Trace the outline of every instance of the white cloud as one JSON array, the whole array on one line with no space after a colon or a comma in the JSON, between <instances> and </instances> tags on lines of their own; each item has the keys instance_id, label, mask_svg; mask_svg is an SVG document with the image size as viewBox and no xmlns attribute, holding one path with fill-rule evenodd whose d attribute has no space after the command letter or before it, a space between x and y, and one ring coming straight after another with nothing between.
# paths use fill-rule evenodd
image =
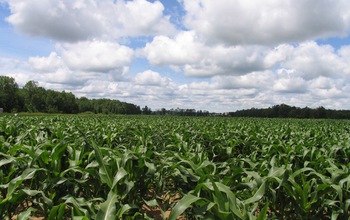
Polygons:
<instances>
[{"instance_id":1,"label":"white cloud","mask_svg":"<svg viewBox=\"0 0 350 220\"><path fill-rule=\"evenodd\" d=\"M311 88L316 89L329 89L331 88L333 83L332 82L330 79L322 76L320 77L319 77L313 80L312 81L310 85Z\"/></svg>"},{"instance_id":2,"label":"white cloud","mask_svg":"<svg viewBox=\"0 0 350 220\"><path fill-rule=\"evenodd\" d=\"M65 62L68 67L73 70L77 70L97 72L108 72L122 67L131 63L133 55L133 50L125 46L120 45L116 43L100 41L86 41L73 44L64 44L58 47L60 51Z\"/></svg>"},{"instance_id":3,"label":"white cloud","mask_svg":"<svg viewBox=\"0 0 350 220\"><path fill-rule=\"evenodd\" d=\"M297 47L290 51L289 57L283 62L283 60L281 64L283 67L293 69L300 73L304 78L309 79L315 78L319 76L335 76L339 74L344 72L344 68L350 64L343 63L342 60L330 45L318 45L314 42L306 42L301 44Z\"/></svg>"},{"instance_id":4,"label":"white cloud","mask_svg":"<svg viewBox=\"0 0 350 220\"><path fill-rule=\"evenodd\" d=\"M213 83L217 89L241 89L239 88L249 89L253 88L260 89L265 89L272 86L273 83L275 79L275 74L271 71L264 71L262 72L253 72L245 75L237 76L217 76L213 77Z\"/></svg>"},{"instance_id":5,"label":"white cloud","mask_svg":"<svg viewBox=\"0 0 350 220\"><path fill-rule=\"evenodd\" d=\"M31 79L31 76L34 75L30 69L30 65L26 62L16 59L10 58L0 57L0 67L1 65L0 75L4 75L6 76L13 77L19 86L22 86Z\"/></svg>"},{"instance_id":6,"label":"white cloud","mask_svg":"<svg viewBox=\"0 0 350 220\"><path fill-rule=\"evenodd\" d=\"M307 86L306 82L303 78L299 77L295 77L297 78L283 78L276 80L275 84L273 87L274 90L279 92L290 93L304 93L306 90L306 86Z\"/></svg>"},{"instance_id":7,"label":"white cloud","mask_svg":"<svg viewBox=\"0 0 350 220\"><path fill-rule=\"evenodd\" d=\"M222 45L208 46L200 42L194 32L190 31L185 31L180 33L173 38L162 36L155 37L151 43L147 43L143 51L143 55L148 59L151 64L159 66L172 66L183 67L184 74L188 76L208 77L218 75L240 75L259 70L264 70L266 65L264 59L266 48L258 46L249 46L245 47L241 46L236 46L226 47Z\"/></svg>"},{"instance_id":8,"label":"white cloud","mask_svg":"<svg viewBox=\"0 0 350 220\"><path fill-rule=\"evenodd\" d=\"M49 83L49 87L55 84L69 85L81 85L93 79L103 78L110 81L120 81L128 71L128 66L133 58L133 50L125 46L122 46L116 43L100 41L85 41L80 43L57 45L60 55L52 51L48 57L31 57L28 59L31 69L35 72L31 74L33 79L42 83L42 84Z\"/></svg>"},{"instance_id":9,"label":"white cloud","mask_svg":"<svg viewBox=\"0 0 350 220\"><path fill-rule=\"evenodd\" d=\"M194 30L208 42L231 45L248 44L274 44L290 42L300 42L305 40L335 36L344 36L349 32L350 15L349 11L350 5L349 1L344 0L328 1L330 0L308 1L299 0L291 1L282 1L274 0L258 1L236 0L182 0L185 9L187 13L185 19L185 25L189 28Z\"/></svg>"},{"instance_id":10,"label":"white cloud","mask_svg":"<svg viewBox=\"0 0 350 220\"><path fill-rule=\"evenodd\" d=\"M67 67L63 59L59 56L58 56L56 52L52 52L48 57L29 57L28 61L34 71L38 73L35 77L35 80L41 82L41 84L51 84L77 85L84 83L89 78L88 74L77 71L74 72ZM54 86L57 88L57 85Z\"/></svg>"},{"instance_id":11,"label":"white cloud","mask_svg":"<svg viewBox=\"0 0 350 220\"><path fill-rule=\"evenodd\" d=\"M173 39L166 36L156 36L151 43L147 43L144 49L144 54L151 64L159 66L172 65L180 65L191 64L197 62L202 52L202 45L196 41L196 37L193 32L181 32Z\"/></svg>"},{"instance_id":12,"label":"white cloud","mask_svg":"<svg viewBox=\"0 0 350 220\"><path fill-rule=\"evenodd\" d=\"M82 40L89 40L97 38L102 39L108 39L126 36L165 34L174 33L175 29L168 19L170 18L163 15L164 6L159 1L151 2L144 0L127 1L121 0L114 1L110 0L43 0L39 1L35 0L9 0L11 14L7 19L16 29L24 33L34 36L42 36L61 41L76 42Z\"/></svg>"},{"instance_id":13,"label":"white cloud","mask_svg":"<svg viewBox=\"0 0 350 220\"><path fill-rule=\"evenodd\" d=\"M34 0L9 0L10 9L12 14L7 19L15 28L22 32L35 36L44 36L58 40L71 41L83 40L99 36L107 30L103 21L105 18L101 15L97 5L94 1L90 0L86 1L76 0L69 1L47 0L38 1Z\"/></svg>"},{"instance_id":14,"label":"white cloud","mask_svg":"<svg viewBox=\"0 0 350 220\"><path fill-rule=\"evenodd\" d=\"M161 76L158 72L150 71L152 70L147 70L143 72L137 74L134 79L135 83L139 85L154 86L165 86L169 83L169 79L168 79L165 77L161 77Z\"/></svg>"},{"instance_id":15,"label":"white cloud","mask_svg":"<svg viewBox=\"0 0 350 220\"><path fill-rule=\"evenodd\" d=\"M316 97L319 97L323 99L328 98L336 98L334 99L349 97L348 93L350 86L349 82L347 82L343 80L331 78L327 78L322 76L317 78L310 81L310 86L312 94Z\"/></svg>"},{"instance_id":16,"label":"white cloud","mask_svg":"<svg viewBox=\"0 0 350 220\"><path fill-rule=\"evenodd\" d=\"M112 8L115 10L110 12L114 16L110 16L115 24L117 35L129 35L133 36L144 35L169 34L175 33L175 28L170 22L169 17L163 15L164 7L160 1L151 2L144 0L135 0L133 1L117 1L116 6Z\"/></svg>"},{"instance_id":17,"label":"white cloud","mask_svg":"<svg viewBox=\"0 0 350 220\"><path fill-rule=\"evenodd\" d=\"M27 69L28 69L29 65L27 63L22 61L18 59L4 57L0 57L0 61L1 71L8 72L19 71L23 71Z\"/></svg>"},{"instance_id":18,"label":"white cloud","mask_svg":"<svg viewBox=\"0 0 350 220\"><path fill-rule=\"evenodd\" d=\"M40 83L44 85L48 84L51 86L49 87L54 86L55 88L59 88L59 91L63 90L67 87L71 89L82 86L87 80L91 78L91 76L84 74L86 73L78 72L80 73L70 71L69 69L57 69L56 71L39 74L36 76L35 81L39 81Z\"/></svg>"},{"instance_id":19,"label":"white cloud","mask_svg":"<svg viewBox=\"0 0 350 220\"><path fill-rule=\"evenodd\" d=\"M267 67L273 67L277 64L287 59L292 54L294 49L292 45L288 44L282 44L272 49L268 52L267 53L265 57L264 62Z\"/></svg>"},{"instance_id":20,"label":"white cloud","mask_svg":"<svg viewBox=\"0 0 350 220\"><path fill-rule=\"evenodd\" d=\"M273 48L265 46L249 45L226 46L222 45L207 45L200 41L200 38L192 31L185 31L180 33L173 38L165 36L159 36L154 38L152 42L147 43L142 53L151 64L158 66L169 66L178 71L183 71L185 76L206 77L210 77L218 75L245 75L254 72L264 71L270 69L282 68L292 70L304 79L308 80L322 76L331 76L350 75L350 51L349 46L345 46L336 51L331 45L320 45L313 41L307 41L296 45L286 44L282 44Z\"/></svg>"},{"instance_id":21,"label":"white cloud","mask_svg":"<svg viewBox=\"0 0 350 220\"><path fill-rule=\"evenodd\" d=\"M30 57L29 60L28 60L34 70L42 72L54 72L61 68L65 68L64 60L63 62L61 58L61 57L58 56L56 52L51 52L49 56L50 57Z\"/></svg>"},{"instance_id":22,"label":"white cloud","mask_svg":"<svg viewBox=\"0 0 350 220\"><path fill-rule=\"evenodd\" d=\"M342 67L343 67L343 71L341 71L340 70L339 75L342 75L344 77L349 77L350 75L350 45L344 45L346 46L342 46L337 52L338 56L340 57L343 64Z\"/></svg>"}]
</instances>

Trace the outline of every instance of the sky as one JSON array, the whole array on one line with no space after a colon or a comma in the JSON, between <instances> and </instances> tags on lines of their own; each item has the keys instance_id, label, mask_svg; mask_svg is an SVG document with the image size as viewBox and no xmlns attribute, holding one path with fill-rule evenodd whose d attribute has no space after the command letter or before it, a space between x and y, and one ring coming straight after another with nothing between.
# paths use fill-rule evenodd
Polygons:
<instances>
[{"instance_id":1,"label":"sky","mask_svg":"<svg viewBox=\"0 0 350 220\"><path fill-rule=\"evenodd\" d=\"M46 89L70 92L79 97L116 99L142 106L147 106L154 110L162 108L188 108L213 112L225 112L253 108L264 108L284 103L292 106L317 108L321 106L331 109L350 109L350 0L159 0L0 0L0 75L13 77L21 88L26 82L33 80Z\"/></svg>"}]
</instances>

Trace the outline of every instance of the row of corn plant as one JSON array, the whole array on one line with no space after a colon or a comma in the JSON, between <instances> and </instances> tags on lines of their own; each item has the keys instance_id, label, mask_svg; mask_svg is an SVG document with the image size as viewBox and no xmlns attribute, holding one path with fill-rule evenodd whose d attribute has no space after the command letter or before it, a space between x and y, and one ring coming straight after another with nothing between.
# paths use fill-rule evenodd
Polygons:
<instances>
[{"instance_id":1,"label":"row of corn plant","mask_svg":"<svg viewBox=\"0 0 350 220\"><path fill-rule=\"evenodd\" d=\"M0 118L0 219L28 219L35 216L47 219L249 219L345 219L349 217L350 190L350 121L322 120L219 118L154 117L144 116L24 116L5 116Z\"/></svg>"}]
</instances>

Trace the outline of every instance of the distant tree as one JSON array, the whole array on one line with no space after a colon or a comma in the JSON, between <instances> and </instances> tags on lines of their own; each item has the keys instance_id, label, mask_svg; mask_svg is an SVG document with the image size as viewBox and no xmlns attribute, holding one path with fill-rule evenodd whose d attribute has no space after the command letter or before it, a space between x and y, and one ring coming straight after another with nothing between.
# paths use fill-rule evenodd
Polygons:
<instances>
[{"instance_id":1,"label":"distant tree","mask_svg":"<svg viewBox=\"0 0 350 220\"><path fill-rule=\"evenodd\" d=\"M255 108L243 110L239 110L234 112L230 112L229 115L235 117L265 117L296 118L323 118L346 119L350 119L350 110L332 110L326 109L322 106L315 109L312 109L308 107L301 108L297 107L292 107L285 104L277 105L268 108L262 109L255 109Z\"/></svg>"},{"instance_id":2,"label":"distant tree","mask_svg":"<svg viewBox=\"0 0 350 220\"><path fill-rule=\"evenodd\" d=\"M46 102L46 112L51 113L56 113L60 111L58 109L60 104L61 103L63 102L60 99L60 93L56 91L52 90L47 90L46 93L45 104Z\"/></svg>"},{"instance_id":3,"label":"distant tree","mask_svg":"<svg viewBox=\"0 0 350 220\"><path fill-rule=\"evenodd\" d=\"M71 114L74 113L78 113L79 109L79 108L76 102L76 98L74 94L70 92L67 92L63 91L60 93L62 102L58 107L63 113L67 113Z\"/></svg>"},{"instance_id":4,"label":"distant tree","mask_svg":"<svg viewBox=\"0 0 350 220\"><path fill-rule=\"evenodd\" d=\"M18 101L18 86L14 79L14 78L6 76L0 76L0 108L3 108L5 112L8 112L15 111L18 106L17 107Z\"/></svg>"},{"instance_id":5,"label":"distant tree","mask_svg":"<svg viewBox=\"0 0 350 220\"><path fill-rule=\"evenodd\" d=\"M76 100L78 107L79 112L93 112L93 108L91 100L89 100L89 99L85 97L81 97Z\"/></svg>"},{"instance_id":6,"label":"distant tree","mask_svg":"<svg viewBox=\"0 0 350 220\"><path fill-rule=\"evenodd\" d=\"M166 115L166 111L167 112L165 108L161 108L161 115Z\"/></svg>"},{"instance_id":7,"label":"distant tree","mask_svg":"<svg viewBox=\"0 0 350 220\"><path fill-rule=\"evenodd\" d=\"M327 113L325 108L322 106L318 107L315 111L315 117L318 118L325 118L327 117Z\"/></svg>"},{"instance_id":8,"label":"distant tree","mask_svg":"<svg viewBox=\"0 0 350 220\"><path fill-rule=\"evenodd\" d=\"M147 105L143 108L142 109L142 114L148 115L152 113L152 112L151 108L147 107Z\"/></svg>"},{"instance_id":9,"label":"distant tree","mask_svg":"<svg viewBox=\"0 0 350 220\"><path fill-rule=\"evenodd\" d=\"M26 110L30 112L46 112L46 103L45 105L46 97L46 90L42 87L38 87L38 82L34 81L28 81L23 88L25 92L25 99L24 97Z\"/></svg>"}]
</instances>

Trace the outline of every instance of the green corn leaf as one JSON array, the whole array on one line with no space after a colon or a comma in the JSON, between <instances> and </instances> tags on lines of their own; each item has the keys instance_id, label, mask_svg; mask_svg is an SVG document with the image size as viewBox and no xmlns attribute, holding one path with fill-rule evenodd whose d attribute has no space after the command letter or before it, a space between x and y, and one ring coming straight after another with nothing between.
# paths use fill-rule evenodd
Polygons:
<instances>
[{"instance_id":1,"label":"green corn leaf","mask_svg":"<svg viewBox=\"0 0 350 220\"><path fill-rule=\"evenodd\" d=\"M227 201L222 194L215 183L216 182L211 181L212 187L213 185L214 193L213 197L214 201L218 206L219 211L227 211L228 209L229 203L228 205Z\"/></svg>"},{"instance_id":2,"label":"green corn leaf","mask_svg":"<svg viewBox=\"0 0 350 220\"><path fill-rule=\"evenodd\" d=\"M259 188L252 197L242 202L245 204L245 205L257 202L258 201L264 196L266 187L266 182L263 182Z\"/></svg>"},{"instance_id":3,"label":"green corn leaf","mask_svg":"<svg viewBox=\"0 0 350 220\"><path fill-rule=\"evenodd\" d=\"M64 203L62 203L58 205L53 207L52 208L50 211L48 218L48 220L58 220L63 219L64 211L66 204Z\"/></svg>"},{"instance_id":4,"label":"green corn leaf","mask_svg":"<svg viewBox=\"0 0 350 220\"><path fill-rule=\"evenodd\" d=\"M267 218L267 213L269 205L269 203L266 203L264 207L261 211L259 215L256 220L266 220Z\"/></svg>"},{"instance_id":5,"label":"green corn leaf","mask_svg":"<svg viewBox=\"0 0 350 220\"><path fill-rule=\"evenodd\" d=\"M47 198L44 193L43 191L33 190L21 190L25 193L30 196L35 196L39 194L41 195L41 197L47 206L48 205L50 207L52 207L53 204L51 199Z\"/></svg>"},{"instance_id":6,"label":"green corn leaf","mask_svg":"<svg viewBox=\"0 0 350 220\"><path fill-rule=\"evenodd\" d=\"M333 212L331 216L331 220L337 220L339 215L339 213L335 212Z\"/></svg>"},{"instance_id":7,"label":"green corn leaf","mask_svg":"<svg viewBox=\"0 0 350 220\"><path fill-rule=\"evenodd\" d=\"M222 192L226 194L227 199L222 196L221 199L223 200L227 200L228 198L229 203L229 207L230 211L228 211L234 214L234 215L240 219L244 218L242 213L238 208L238 204L241 203L236 197L229 187L219 182L215 182L215 188L211 181L206 183L201 184L212 191L215 191L214 187L215 189L216 187L216 191L218 191ZM216 202L212 204L215 204L217 205L221 203ZM221 211L221 213L226 215L227 213ZM200 186L199 184L197 188Z\"/></svg>"},{"instance_id":8,"label":"green corn leaf","mask_svg":"<svg viewBox=\"0 0 350 220\"><path fill-rule=\"evenodd\" d=\"M340 201L343 201L343 192L342 188L338 185L332 184L331 187L335 189L339 198Z\"/></svg>"},{"instance_id":9,"label":"green corn leaf","mask_svg":"<svg viewBox=\"0 0 350 220\"><path fill-rule=\"evenodd\" d=\"M231 191L229 187L219 182L216 182L218 189L226 194L230 202L230 209L236 216L240 218L242 217L242 213L238 210L237 201L235 194Z\"/></svg>"},{"instance_id":10,"label":"green corn leaf","mask_svg":"<svg viewBox=\"0 0 350 220\"><path fill-rule=\"evenodd\" d=\"M101 181L106 183L111 189L113 185L113 179L108 168L107 167L104 161L103 155L101 151L95 142L96 141L91 140L92 145L95 153L96 159L100 167L100 175Z\"/></svg>"},{"instance_id":11,"label":"green corn leaf","mask_svg":"<svg viewBox=\"0 0 350 220\"><path fill-rule=\"evenodd\" d=\"M75 216L74 215L73 220L89 220L89 218L85 216Z\"/></svg>"},{"instance_id":12,"label":"green corn leaf","mask_svg":"<svg viewBox=\"0 0 350 220\"><path fill-rule=\"evenodd\" d=\"M350 204L350 199L348 199L345 201L345 205L344 210L347 211L349 210Z\"/></svg>"},{"instance_id":13,"label":"green corn leaf","mask_svg":"<svg viewBox=\"0 0 350 220\"><path fill-rule=\"evenodd\" d=\"M127 172L122 166L118 171L114 178L113 183L111 188L114 189L114 188L120 180L126 176L127 176L128 173Z\"/></svg>"},{"instance_id":14,"label":"green corn leaf","mask_svg":"<svg viewBox=\"0 0 350 220\"><path fill-rule=\"evenodd\" d=\"M65 203L72 207L72 216L76 215L77 216L89 216L89 211L84 207L89 207L90 204L83 198L77 198L73 197L69 196L71 197L65 197Z\"/></svg>"},{"instance_id":15,"label":"green corn leaf","mask_svg":"<svg viewBox=\"0 0 350 220\"><path fill-rule=\"evenodd\" d=\"M145 160L145 164L148 169L147 172L147 174L152 175L155 173L156 173L156 169L154 163L150 163L146 161Z\"/></svg>"},{"instance_id":16,"label":"green corn leaf","mask_svg":"<svg viewBox=\"0 0 350 220\"><path fill-rule=\"evenodd\" d=\"M147 206L152 207L154 207L159 206L159 205L156 199L153 199L148 201L144 200L143 200Z\"/></svg>"},{"instance_id":17,"label":"green corn leaf","mask_svg":"<svg viewBox=\"0 0 350 220\"><path fill-rule=\"evenodd\" d=\"M124 214L125 213L131 209L132 209L132 206L128 205L130 204L124 204L126 205L122 205L122 207L118 210L116 215L117 217L117 219L122 219L122 218Z\"/></svg>"},{"instance_id":18,"label":"green corn leaf","mask_svg":"<svg viewBox=\"0 0 350 220\"><path fill-rule=\"evenodd\" d=\"M108 195L108 197L106 201L100 205L100 209L98 212L96 216L96 220L111 220L116 219L116 203L118 202L117 195L111 191Z\"/></svg>"},{"instance_id":19,"label":"green corn leaf","mask_svg":"<svg viewBox=\"0 0 350 220\"><path fill-rule=\"evenodd\" d=\"M17 218L17 220L28 220L31 216L32 212L34 212L38 210L32 207L31 207L29 208L25 211L20 213Z\"/></svg>"},{"instance_id":20,"label":"green corn leaf","mask_svg":"<svg viewBox=\"0 0 350 220\"><path fill-rule=\"evenodd\" d=\"M11 181L8 185L8 189L6 197L9 198L14 192L21 183L25 180L32 179L34 176L36 172L44 170L45 169L31 168L27 168L27 169L23 171L23 173L19 176L12 180Z\"/></svg>"},{"instance_id":21,"label":"green corn leaf","mask_svg":"<svg viewBox=\"0 0 350 220\"><path fill-rule=\"evenodd\" d=\"M17 159L14 157L10 157L12 156L4 155L7 157L4 159L0 160L0 167L7 164L11 163Z\"/></svg>"},{"instance_id":22,"label":"green corn leaf","mask_svg":"<svg viewBox=\"0 0 350 220\"><path fill-rule=\"evenodd\" d=\"M170 214L169 219L170 220L175 220L188 208L195 202L202 198L198 197L197 197L191 194L187 194L179 201L178 202L173 209Z\"/></svg>"},{"instance_id":23,"label":"green corn leaf","mask_svg":"<svg viewBox=\"0 0 350 220\"><path fill-rule=\"evenodd\" d=\"M61 142L54 147L51 153L51 157L52 161L56 161L59 160L64 151L66 150L67 146L63 141Z\"/></svg>"},{"instance_id":24,"label":"green corn leaf","mask_svg":"<svg viewBox=\"0 0 350 220\"><path fill-rule=\"evenodd\" d=\"M50 157L49 152L48 150L42 150L39 148L37 148L33 157L32 163L33 165L36 161L37 160L40 158L42 159L45 164L48 164L49 160Z\"/></svg>"}]
</instances>

